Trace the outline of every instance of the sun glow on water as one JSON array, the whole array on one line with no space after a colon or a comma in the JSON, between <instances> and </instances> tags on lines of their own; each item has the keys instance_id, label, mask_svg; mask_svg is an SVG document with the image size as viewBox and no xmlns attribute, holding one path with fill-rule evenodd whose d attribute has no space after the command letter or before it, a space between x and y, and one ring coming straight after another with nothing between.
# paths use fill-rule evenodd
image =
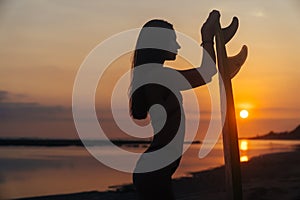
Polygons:
<instances>
[{"instance_id":1,"label":"sun glow on water","mask_svg":"<svg viewBox=\"0 0 300 200\"><path fill-rule=\"evenodd\" d=\"M249 156L241 156L240 158L240 162L247 162L249 160L248 157Z\"/></svg>"},{"instance_id":2,"label":"sun glow on water","mask_svg":"<svg viewBox=\"0 0 300 200\"><path fill-rule=\"evenodd\" d=\"M248 149L248 141L246 140L242 140L240 143L240 150L245 151L249 150Z\"/></svg>"}]
</instances>

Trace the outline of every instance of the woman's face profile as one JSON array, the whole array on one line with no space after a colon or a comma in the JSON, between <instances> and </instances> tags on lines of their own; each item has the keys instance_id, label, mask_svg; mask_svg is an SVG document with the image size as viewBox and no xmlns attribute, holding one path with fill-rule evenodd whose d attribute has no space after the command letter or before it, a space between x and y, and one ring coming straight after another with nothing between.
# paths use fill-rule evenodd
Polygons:
<instances>
[{"instance_id":1,"label":"woman's face profile","mask_svg":"<svg viewBox=\"0 0 300 200\"><path fill-rule=\"evenodd\" d=\"M166 56L166 60L175 60L176 58L177 53L178 55L178 51L181 47L177 41L177 37L175 31L171 31L171 35L169 39L169 41L168 48L166 49L170 50L165 54L167 54Z\"/></svg>"}]
</instances>

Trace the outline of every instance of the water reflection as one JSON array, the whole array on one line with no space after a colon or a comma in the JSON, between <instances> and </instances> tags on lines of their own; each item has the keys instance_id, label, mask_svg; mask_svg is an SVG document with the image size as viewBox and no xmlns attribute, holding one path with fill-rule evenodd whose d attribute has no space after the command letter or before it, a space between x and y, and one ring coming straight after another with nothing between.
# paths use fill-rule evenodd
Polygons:
<instances>
[{"instance_id":1,"label":"water reflection","mask_svg":"<svg viewBox=\"0 0 300 200\"><path fill-rule=\"evenodd\" d=\"M241 140L240 143L240 148L239 146L240 150L240 162L247 162L249 160L248 155L248 141L246 140Z\"/></svg>"},{"instance_id":2,"label":"water reflection","mask_svg":"<svg viewBox=\"0 0 300 200\"><path fill-rule=\"evenodd\" d=\"M249 150L248 149L248 141L246 140L241 140L240 143L240 150L245 151Z\"/></svg>"},{"instance_id":3,"label":"water reflection","mask_svg":"<svg viewBox=\"0 0 300 200\"><path fill-rule=\"evenodd\" d=\"M247 162L249 159L247 155L243 155L245 156L241 156L240 159L241 162Z\"/></svg>"},{"instance_id":4,"label":"water reflection","mask_svg":"<svg viewBox=\"0 0 300 200\"><path fill-rule=\"evenodd\" d=\"M84 191L99 190L97 191L107 190L109 186L127 183L131 183L131 174L117 171L105 166L91 156L85 148L77 147L0 147L0 199L9 199L23 197L80 192ZM198 155L201 144L192 145L184 155L179 168L174 176L176 178L187 175L188 172L200 171L217 167L224 164L223 153L223 145L220 140L209 155L204 158L199 159ZM255 156L271 153L290 151L294 149L294 145L300 145L300 141L260 140L239 140L240 150L240 162L246 162ZM110 156L115 156L115 153L110 149L105 147L101 153ZM129 151L142 151L144 148L140 147L123 147Z\"/></svg>"}]
</instances>

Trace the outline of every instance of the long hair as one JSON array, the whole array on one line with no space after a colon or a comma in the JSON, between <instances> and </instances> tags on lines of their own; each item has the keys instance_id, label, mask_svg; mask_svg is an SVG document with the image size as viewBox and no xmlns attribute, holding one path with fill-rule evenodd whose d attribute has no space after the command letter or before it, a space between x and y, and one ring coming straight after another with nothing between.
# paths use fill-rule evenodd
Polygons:
<instances>
[{"instance_id":1,"label":"long hair","mask_svg":"<svg viewBox=\"0 0 300 200\"><path fill-rule=\"evenodd\" d=\"M133 92L134 86L138 78L142 78L140 74L136 74L134 69L141 65L149 63L162 63L165 59L166 52L164 50L151 48L138 48L143 46L143 42L148 35L144 33L144 28L153 27L164 28L174 30L173 25L166 21L158 19L154 19L147 22L143 27L139 34L139 35L134 53L132 62L131 77L131 82L129 90L129 106L130 114L133 118L138 119L144 119L147 117L148 109L149 109L145 98L143 90L144 86L140 87Z\"/></svg>"}]
</instances>

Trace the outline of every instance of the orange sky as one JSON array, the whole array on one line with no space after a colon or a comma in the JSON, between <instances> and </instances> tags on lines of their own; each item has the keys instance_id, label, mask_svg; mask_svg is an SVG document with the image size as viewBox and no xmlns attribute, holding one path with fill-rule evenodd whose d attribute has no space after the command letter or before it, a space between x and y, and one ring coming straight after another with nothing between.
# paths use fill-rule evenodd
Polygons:
<instances>
[{"instance_id":1,"label":"orange sky","mask_svg":"<svg viewBox=\"0 0 300 200\"><path fill-rule=\"evenodd\" d=\"M300 60L298 47L300 46L300 4L297 0L237 1L168 1L142 1L136 2L125 0L119 2L113 1L90 1L86 4L82 1L17 1L0 1L0 111L1 123L0 137L18 136L27 137L76 137L76 133L73 125L70 111L73 85L77 71L83 60L94 47L109 37L122 31L140 27L148 20L154 18L163 18L174 24L175 29L199 41L199 28L206 18L210 10L217 9L221 11L221 22L225 27L233 16L237 16L240 20L240 27L236 35L228 45L228 55L235 55L244 43L249 47L249 56L241 71L233 80L234 93L237 111L244 109L249 109L249 118L245 119L238 118L239 131L241 136L249 136L266 133L271 130L278 131L292 130L300 121L300 95L298 91L300 70L299 66ZM122 59L115 61L125 68L130 64L130 54ZM196 89L200 91L205 89ZM112 136L118 137L118 134Z\"/></svg>"}]
</instances>

